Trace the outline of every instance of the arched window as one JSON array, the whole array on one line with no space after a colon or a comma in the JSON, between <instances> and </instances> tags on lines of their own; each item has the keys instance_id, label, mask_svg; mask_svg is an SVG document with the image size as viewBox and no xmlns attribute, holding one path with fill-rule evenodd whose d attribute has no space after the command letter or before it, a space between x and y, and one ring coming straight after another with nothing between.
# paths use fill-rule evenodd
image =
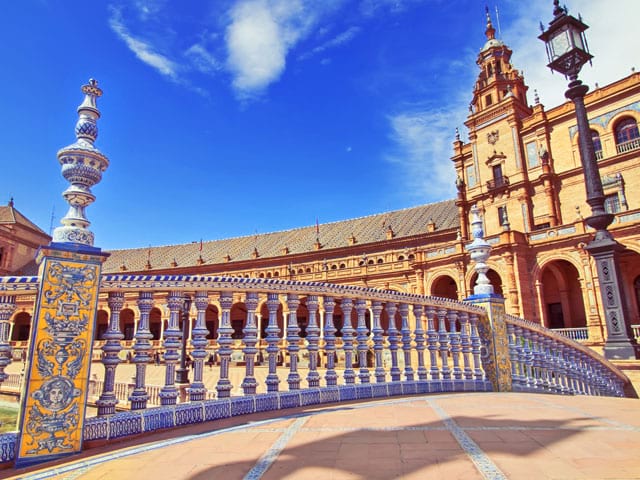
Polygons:
<instances>
[{"instance_id":1,"label":"arched window","mask_svg":"<svg viewBox=\"0 0 640 480\"><path fill-rule=\"evenodd\" d=\"M596 130L591 130L591 134L594 150L595 155L597 160L601 160L602 158L602 146L599 134Z\"/></svg>"},{"instance_id":2,"label":"arched window","mask_svg":"<svg viewBox=\"0 0 640 480\"><path fill-rule=\"evenodd\" d=\"M619 121L615 127L615 135L617 150L618 153L622 153L639 148L640 148L640 135L636 121L632 118L625 118Z\"/></svg>"}]
</instances>

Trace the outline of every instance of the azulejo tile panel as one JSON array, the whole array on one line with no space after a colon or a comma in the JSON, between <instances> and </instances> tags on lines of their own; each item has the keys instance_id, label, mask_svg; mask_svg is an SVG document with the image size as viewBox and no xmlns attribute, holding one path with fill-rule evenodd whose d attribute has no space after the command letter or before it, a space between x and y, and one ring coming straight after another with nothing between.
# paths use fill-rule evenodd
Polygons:
<instances>
[{"instance_id":1,"label":"azulejo tile panel","mask_svg":"<svg viewBox=\"0 0 640 480\"><path fill-rule=\"evenodd\" d=\"M175 422L176 426L192 424L198 423L202 423L204 418L204 406L200 403L190 403L188 404L180 404L175 407Z\"/></svg>"},{"instance_id":2,"label":"azulejo tile panel","mask_svg":"<svg viewBox=\"0 0 640 480\"><path fill-rule=\"evenodd\" d=\"M216 400L205 402L205 421L208 421L232 417L231 416L231 399L220 399Z\"/></svg>"},{"instance_id":3,"label":"azulejo tile panel","mask_svg":"<svg viewBox=\"0 0 640 480\"><path fill-rule=\"evenodd\" d=\"M256 403L254 397L235 397L231 399L231 415L234 416L255 413L256 411Z\"/></svg>"},{"instance_id":4,"label":"azulejo tile panel","mask_svg":"<svg viewBox=\"0 0 640 480\"><path fill-rule=\"evenodd\" d=\"M82 447L87 391L101 266L105 256L101 254L88 254L71 250L44 248L39 259L41 280L33 317L29 365L23 394L24 404L21 412L16 466L25 466L80 451Z\"/></svg>"},{"instance_id":5,"label":"azulejo tile panel","mask_svg":"<svg viewBox=\"0 0 640 480\"><path fill-rule=\"evenodd\" d=\"M142 432L143 419L141 414L129 413L124 413L109 418L109 439L119 438L138 434Z\"/></svg>"},{"instance_id":6,"label":"azulejo tile panel","mask_svg":"<svg viewBox=\"0 0 640 480\"><path fill-rule=\"evenodd\" d=\"M299 407L301 403L300 400L300 392L296 391L294 392L282 392L280 395L280 408L284 409L285 408L292 408Z\"/></svg>"}]
</instances>

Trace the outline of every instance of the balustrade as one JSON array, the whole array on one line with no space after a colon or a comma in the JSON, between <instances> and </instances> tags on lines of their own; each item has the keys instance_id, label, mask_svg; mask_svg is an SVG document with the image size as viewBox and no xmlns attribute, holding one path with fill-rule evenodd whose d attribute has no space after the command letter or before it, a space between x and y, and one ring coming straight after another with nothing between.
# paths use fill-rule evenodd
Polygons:
<instances>
[{"instance_id":1,"label":"balustrade","mask_svg":"<svg viewBox=\"0 0 640 480\"><path fill-rule=\"evenodd\" d=\"M153 429L259 411L326 402L402 394L450 391L486 391L492 388L484 373L479 321L486 313L481 307L449 300L331 284L217 277L123 276L104 276L101 287L111 313L103 347L104 378L91 378L88 401L97 405L97 417L87 419L85 430L91 438L99 438L106 426L101 419L118 417L115 407L131 410L126 415L141 415L138 428ZM506 324L513 390L570 394L622 395L624 376L613 366L576 342L537 325L506 315ZM174 380L181 346L179 323L185 293L193 297L196 313L190 348L193 361L193 381L186 388L187 396L180 396ZM123 304L137 303L140 316L133 344L135 375L130 381L117 381L123 337L118 323ZM158 346L152 343L148 316L153 307L165 301L169 312L162 345L164 365L150 366ZM6 328L17 301L13 296L0 296L0 379L6 379L4 371L11 358ZM256 316L260 305L267 305L266 347L267 365L255 366L259 343ZM206 315L209 304L220 305L217 351L209 345ZM246 308L242 339L232 340L231 315L233 306L242 303ZM303 362L297 312L303 301L308 311L306 350L309 362ZM342 339L336 339L334 316L338 305L343 318ZM204 368L205 358L215 352L219 361L217 368ZM157 379L164 369L164 385L148 384L149 368ZM344 364L337 361L338 347L344 350ZM287 380L288 392L279 391L280 382ZM191 412L188 420L180 420L182 412ZM371 330L367 324L367 313L371 313ZM383 320L389 322L386 333L383 328ZM354 328L351 312L358 321ZM281 316L285 306L287 317ZM353 370L357 359L358 371Z\"/></svg>"}]
</instances>

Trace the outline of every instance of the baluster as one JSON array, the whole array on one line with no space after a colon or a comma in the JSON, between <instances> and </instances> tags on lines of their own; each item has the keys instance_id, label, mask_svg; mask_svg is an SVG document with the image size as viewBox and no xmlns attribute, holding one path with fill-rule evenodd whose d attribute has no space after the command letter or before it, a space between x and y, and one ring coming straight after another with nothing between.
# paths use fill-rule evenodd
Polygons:
<instances>
[{"instance_id":1,"label":"baluster","mask_svg":"<svg viewBox=\"0 0 640 480\"><path fill-rule=\"evenodd\" d=\"M399 310L401 317L401 337L404 360L405 366L404 371L405 379L408 381L414 381L414 371L411 362L411 331L409 327L409 305L402 302L399 306Z\"/></svg>"},{"instance_id":2,"label":"baluster","mask_svg":"<svg viewBox=\"0 0 640 480\"><path fill-rule=\"evenodd\" d=\"M418 380L423 381L427 381L427 372L424 361L425 339L425 332L423 328L423 306L421 305L413 304L413 311L416 322L415 335L415 341L418 360L418 365L417 372Z\"/></svg>"},{"instance_id":3,"label":"baluster","mask_svg":"<svg viewBox=\"0 0 640 480\"><path fill-rule=\"evenodd\" d=\"M388 335L389 349L391 353L392 364L390 372L392 381L401 381L401 372L398 365L398 352L399 334L396 325L395 317L397 309L396 303L391 302L387 302L386 309L388 316L389 326L387 334Z\"/></svg>"},{"instance_id":4,"label":"baluster","mask_svg":"<svg viewBox=\"0 0 640 480\"><path fill-rule=\"evenodd\" d=\"M380 301L372 301L373 323L373 329L372 327L374 345L375 361L375 370L374 374L376 378L376 383L384 383L386 380L386 372L384 368L383 359L384 339L383 335L384 331L381 326L380 316L383 308Z\"/></svg>"},{"instance_id":5,"label":"baluster","mask_svg":"<svg viewBox=\"0 0 640 480\"><path fill-rule=\"evenodd\" d=\"M245 297L245 305L247 309L245 327L243 330L243 342L244 346L243 350L245 362L245 377L242 382L241 386L245 395L255 394L257 387L257 381L254 374L255 362L255 356L258 351L256 345L258 340L257 336L256 311L259 300L258 294L254 292L248 292Z\"/></svg>"},{"instance_id":6,"label":"baluster","mask_svg":"<svg viewBox=\"0 0 640 480\"><path fill-rule=\"evenodd\" d=\"M567 362L566 361L566 345L562 342L556 340L556 354L557 362L560 374L561 384L561 392L564 394L570 394L570 382Z\"/></svg>"},{"instance_id":7,"label":"baluster","mask_svg":"<svg viewBox=\"0 0 640 480\"><path fill-rule=\"evenodd\" d=\"M580 380L579 384L580 392L578 392L582 395L588 394L588 388L589 380L588 376L589 372L587 367L586 369L586 354L580 351L578 354L578 370L580 373Z\"/></svg>"},{"instance_id":8,"label":"baluster","mask_svg":"<svg viewBox=\"0 0 640 480\"><path fill-rule=\"evenodd\" d=\"M483 381L483 372L481 368L481 359L480 355L481 351L481 340L479 336L478 329L478 314L470 314L471 335L472 353L473 357L474 371L474 379L477 381Z\"/></svg>"},{"instance_id":9,"label":"baluster","mask_svg":"<svg viewBox=\"0 0 640 480\"><path fill-rule=\"evenodd\" d=\"M370 374L368 368L367 356L368 352L368 330L366 326L366 314L367 308L366 301L362 299L357 299L355 303L355 307L357 314L357 345L359 368L358 378L360 379L360 383L370 383Z\"/></svg>"},{"instance_id":10,"label":"baluster","mask_svg":"<svg viewBox=\"0 0 640 480\"><path fill-rule=\"evenodd\" d=\"M324 319L325 321L324 330L324 334L326 361L325 381L327 386L337 386L337 374L335 368L336 336L335 338L336 329L333 321L333 317L335 306L335 302L332 296L323 296Z\"/></svg>"},{"instance_id":11,"label":"baluster","mask_svg":"<svg viewBox=\"0 0 640 480\"><path fill-rule=\"evenodd\" d=\"M511 362L511 366L512 384L514 391L521 391L522 387L521 379L519 373L519 363L517 351L516 347L515 330L515 326L511 323L507 322L506 324L509 354Z\"/></svg>"},{"instance_id":12,"label":"baluster","mask_svg":"<svg viewBox=\"0 0 640 480\"><path fill-rule=\"evenodd\" d=\"M534 384L533 373L533 353L531 347L531 331L527 328L523 328L523 363L522 367L525 375L525 384L528 390L532 389Z\"/></svg>"},{"instance_id":13,"label":"baluster","mask_svg":"<svg viewBox=\"0 0 640 480\"><path fill-rule=\"evenodd\" d=\"M469 316L467 312L460 312L461 337L462 353L464 368L464 376L465 380L471 380L473 377L473 372L471 368L471 346Z\"/></svg>"},{"instance_id":14,"label":"baluster","mask_svg":"<svg viewBox=\"0 0 640 480\"><path fill-rule=\"evenodd\" d=\"M517 360L517 368L519 383L524 389L527 384L527 380L525 366L524 339L523 333L523 329L520 325L516 325L514 329L515 339L515 348Z\"/></svg>"},{"instance_id":15,"label":"baluster","mask_svg":"<svg viewBox=\"0 0 640 480\"><path fill-rule=\"evenodd\" d=\"M208 295L208 291L197 291L195 295L194 302L196 309L196 319L191 336L191 343L193 350L191 355L193 359L193 381L187 389L190 401L202 401L206 399L207 390L203 382L203 376L204 364L207 353L206 348L208 345L207 337L209 332L206 326L206 310L209 304Z\"/></svg>"},{"instance_id":16,"label":"baluster","mask_svg":"<svg viewBox=\"0 0 640 480\"><path fill-rule=\"evenodd\" d=\"M169 309L169 317L167 327L164 331L164 337L163 346L165 350L163 357L166 365L165 372L165 384L159 393L161 405L175 405L179 394L175 384L175 373L176 365L180 357L178 351L181 345L180 341L182 333L179 328L179 319L180 313L183 307L183 299L180 291L171 291L167 298L167 305Z\"/></svg>"},{"instance_id":17,"label":"baluster","mask_svg":"<svg viewBox=\"0 0 640 480\"><path fill-rule=\"evenodd\" d=\"M96 403L98 407L98 416L115 414L115 406L118 402L115 392L115 379L116 367L120 363L119 354L122 348L121 341L124 337L120 330L120 313L124 304L124 292L109 292L108 299L108 303L110 311L110 319L108 329L102 336L106 341L103 347L104 354L102 359L105 369L105 379L102 393Z\"/></svg>"},{"instance_id":18,"label":"baluster","mask_svg":"<svg viewBox=\"0 0 640 480\"><path fill-rule=\"evenodd\" d=\"M540 376L540 380L538 383L538 388L544 391L550 391L550 380L549 373L546 361L546 351L545 336L539 333L536 334L537 342L537 352L536 352L538 361Z\"/></svg>"},{"instance_id":19,"label":"baluster","mask_svg":"<svg viewBox=\"0 0 640 480\"><path fill-rule=\"evenodd\" d=\"M307 380L308 386L312 388L319 387L320 376L317 370L318 362L319 338L320 329L318 325L316 316L318 311L318 297L315 295L309 295L306 302L308 313L309 314L308 325L306 329L307 333L309 360L309 370L307 376Z\"/></svg>"},{"instance_id":20,"label":"baluster","mask_svg":"<svg viewBox=\"0 0 640 480\"><path fill-rule=\"evenodd\" d=\"M11 354L10 335L9 337L10 327L10 319L16 308L16 300L15 296L5 295L0 295L0 384L9 377L5 371L6 367L10 364L12 359Z\"/></svg>"},{"instance_id":21,"label":"baluster","mask_svg":"<svg viewBox=\"0 0 640 480\"><path fill-rule=\"evenodd\" d=\"M427 334L428 348L430 355L430 378L436 380L440 378L439 369L437 362L437 352L438 348L437 339L437 333L435 329L435 318L436 312L435 307L427 306L425 310L427 317L428 324L427 325Z\"/></svg>"},{"instance_id":22,"label":"baluster","mask_svg":"<svg viewBox=\"0 0 640 480\"><path fill-rule=\"evenodd\" d=\"M461 350L461 343L460 332L457 331L458 312L450 309L448 313L449 327L449 333L451 348L451 354L453 362L453 377L457 380L462 380L462 370L460 367L459 358Z\"/></svg>"},{"instance_id":23,"label":"baluster","mask_svg":"<svg viewBox=\"0 0 640 480\"><path fill-rule=\"evenodd\" d=\"M576 358L574 349L566 345L565 353L565 357L567 366L567 370L569 381L569 388L571 394L579 394L579 379L578 381L579 376L576 364Z\"/></svg>"},{"instance_id":24,"label":"baluster","mask_svg":"<svg viewBox=\"0 0 640 480\"><path fill-rule=\"evenodd\" d=\"M447 310L443 308L437 309L438 323L438 335L441 366L442 378L445 380L451 380L451 372L448 364L449 342L449 337L446 329L445 318L447 314Z\"/></svg>"},{"instance_id":25,"label":"baluster","mask_svg":"<svg viewBox=\"0 0 640 480\"><path fill-rule=\"evenodd\" d=\"M287 378L287 381L289 385L289 390L296 390L300 389L300 376L297 370L299 343L300 338L299 333L300 329L297 322L297 310L300 303L299 298L297 294L289 293L287 296L287 304L289 312L289 319L287 327L287 350L289 355L290 367L290 372Z\"/></svg>"},{"instance_id":26,"label":"baluster","mask_svg":"<svg viewBox=\"0 0 640 480\"><path fill-rule=\"evenodd\" d=\"M539 344L537 332L533 331L531 333L531 340L532 362L532 389L535 391L539 389L540 382L541 378L541 374L539 360Z\"/></svg>"},{"instance_id":27,"label":"baluster","mask_svg":"<svg viewBox=\"0 0 640 480\"><path fill-rule=\"evenodd\" d=\"M267 337L267 346L266 350L268 354L269 371L265 381L267 388L267 392L277 392L280 381L277 374L277 358L279 351L279 337L280 329L277 322L277 312L280 305L278 293L268 293L267 305L269 317L268 325L266 329Z\"/></svg>"},{"instance_id":28,"label":"baluster","mask_svg":"<svg viewBox=\"0 0 640 480\"><path fill-rule=\"evenodd\" d=\"M129 397L131 404L131 410L145 409L148 401L148 394L145 387L146 367L151 360L150 352L152 335L149 329L149 314L154 305L153 292L140 292L138 297L137 304L140 314L137 330L135 336L135 343L133 347L135 354L133 361L136 367L135 382L135 386Z\"/></svg>"},{"instance_id":29,"label":"baluster","mask_svg":"<svg viewBox=\"0 0 640 480\"><path fill-rule=\"evenodd\" d=\"M220 326L218 329L218 342L219 348L218 352L220 360L220 376L216 386L217 394L218 398L227 398L231 396L232 386L229 377L230 360L232 352L232 347L233 341L232 336L233 330L230 319L230 313L233 303L233 294L230 292L220 292L221 317Z\"/></svg>"},{"instance_id":30,"label":"baluster","mask_svg":"<svg viewBox=\"0 0 640 480\"><path fill-rule=\"evenodd\" d=\"M354 332L351 319L351 314L353 307L353 300L349 298L344 298L341 302L341 309L343 313L343 324L342 333L343 347L345 354L345 364L344 379L346 384L354 384L356 375L353 369L353 353L354 349L353 340Z\"/></svg>"},{"instance_id":31,"label":"baluster","mask_svg":"<svg viewBox=\"0 0 640 480\"><path fill-rule=\"evenodd\" d=\"M552 392L561 393L560 381L557 369L557 365L555 357L555 349L554 340L550 337L546 337L545 340L547 363L550 374L550 386Z\"/></svg>"}]
</instances>

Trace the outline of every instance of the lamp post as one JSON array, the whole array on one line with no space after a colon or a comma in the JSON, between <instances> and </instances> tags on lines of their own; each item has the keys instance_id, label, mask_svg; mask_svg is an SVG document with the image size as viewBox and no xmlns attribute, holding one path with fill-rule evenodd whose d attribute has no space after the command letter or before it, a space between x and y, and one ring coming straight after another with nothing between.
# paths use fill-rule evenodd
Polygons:
<instances>
[{"instance_id":1,"label":"lamp post","mask_svg":"<svg viewBox=\"0 0 640 480\"><path fill-rule=\"evenodd\" d=\"M637 345L631 334L621 290L622 283L617 258L623 247L616 242L607 228L615 217L605 211L603 187L595 154L584 101L588 88L577 77L583 65L590 61L593 57L589 52L584 31L589 27L580 20L568 14L566 7L560 7L559 0L554 0L554 19L550 22L546 32L541 22L542 33L538 38L545 42L549 61L548 67L568 77L570 82L564 96L574 102L579 139L579 152L585 179L587 202L591 209L591 216L585 219L587 224L595 230L595 235L585 248L593 256L597 268L601 297L607 329L604 350L605 357L617 359L635 358Z\"/></svg>"},{"instance_id":2,"label":"lamp post","mask_svg":"<svg viewBox=\"0 0 640 480\"><path fill-rule=\"evenodd\" d=\"M182 341L180 361L180 367L176 371L176 383L183 384L189 384L188 374L188 370L186 367L186 352L189 322L189 314L192 300L191 300L190 296L185 294L183 298L182 319Z\"/></svg>"}]
</instances>

